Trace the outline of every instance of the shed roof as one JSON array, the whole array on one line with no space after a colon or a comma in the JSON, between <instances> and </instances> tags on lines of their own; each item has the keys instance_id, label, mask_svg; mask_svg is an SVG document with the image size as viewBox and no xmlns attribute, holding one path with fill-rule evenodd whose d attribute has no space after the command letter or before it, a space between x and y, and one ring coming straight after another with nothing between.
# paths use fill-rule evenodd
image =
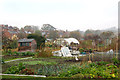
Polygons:
<instances>
[{"instance_id":1,"label":"shed roof","mask_svg":"<svg viewBox=\"0 0 120 80\"><path fill-rule=\"evenodd\" d=\"M35 39L21 39L19 40L17 41L19 42L31 42Z\"/></svg>"}]
</instances>

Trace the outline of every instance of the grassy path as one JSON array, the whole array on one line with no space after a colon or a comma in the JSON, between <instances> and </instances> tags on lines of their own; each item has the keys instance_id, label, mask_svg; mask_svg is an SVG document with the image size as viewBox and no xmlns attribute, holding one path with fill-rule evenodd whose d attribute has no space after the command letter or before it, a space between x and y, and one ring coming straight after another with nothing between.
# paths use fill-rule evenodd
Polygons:
<instances>
[{"instance_id":1,"label":"grassy path","mask_svg":"<svg viewBox=\"0 0 120 80\"><path fill-rule=\"evenodd\" d=\"M28 57L24 58L20 58L14 59L7 61L4 62L7 63L9 62L21 60L33 58L31 57Z\"/></svg>"}]
</instances>

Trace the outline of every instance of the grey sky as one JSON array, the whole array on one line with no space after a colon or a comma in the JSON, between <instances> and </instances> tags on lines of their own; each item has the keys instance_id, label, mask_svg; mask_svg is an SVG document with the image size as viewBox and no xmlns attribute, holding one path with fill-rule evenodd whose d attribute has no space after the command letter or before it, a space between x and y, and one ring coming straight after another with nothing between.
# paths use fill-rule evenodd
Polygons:
<instances>
[{"instance_id":1,"label":"grey sky","mask_svg":"<svg viewBox=\"0 0 120 80\"><path fill-rule=\"evenodd\" d=\"M29 25L42 26L42 24L50 24L59 29L66 30L73 30L80 29L78 30L95 29L103 29L111 27L117 27L118 25L118 1L120 0L0 0L0 24L6 24L19 27L24 27L25 25Z\"/></svg>"}]
</instances>

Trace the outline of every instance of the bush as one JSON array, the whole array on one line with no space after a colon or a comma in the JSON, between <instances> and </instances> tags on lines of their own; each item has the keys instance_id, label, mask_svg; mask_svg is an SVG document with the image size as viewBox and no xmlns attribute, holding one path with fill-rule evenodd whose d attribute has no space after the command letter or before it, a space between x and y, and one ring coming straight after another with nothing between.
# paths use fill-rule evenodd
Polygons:
<instances>
[{"instance_id":1,"label":"bush","mask_svg":"<svg viewBox=\"0 0 120 80\"><path fill-rule=\"evenodd\" d=\"M42 49L37 55L37 57L52 57L53 55L51 50L48 49L44 50L46 49Z\"/></svg>"}]
</instances>

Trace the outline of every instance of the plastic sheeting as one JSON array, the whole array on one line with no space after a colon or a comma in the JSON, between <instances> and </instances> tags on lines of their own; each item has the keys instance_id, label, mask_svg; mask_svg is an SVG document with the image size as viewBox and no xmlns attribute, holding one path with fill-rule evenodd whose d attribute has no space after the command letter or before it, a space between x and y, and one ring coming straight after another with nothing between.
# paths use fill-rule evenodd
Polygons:
<instances>
[{"instance_id":1,"label":"plastic sheeting","mask_svg":"<svg viewBox=\"0 0 120 80\"><path fill-rule=\"evenodd\" d=\"M67 38L63 40L66 40L69 44L69 46L72 42L75 43L79 44L79 41L77 39L73 38Z\"/></svg>"},{"instance_id":2,"label":"plastic sheeting","mask_svg":"<svg viewBox=\"0 0 120 80\"><path fill-rule=\"evenodd\" d=\"M62 47L61 50L61 52L64 57L71 56L72 56L70 51L68 47Z\"/></svg>"},{"instance_id":3,"label":"plastic sheeting","mask_svg":"<svg viewBox=\"0 0 120 80\"><path fill-rule=\"evenodd\" d=\"M106 52L109 54L113 54L113 49L110 50Z\"/></svg>"}]
</instances>

